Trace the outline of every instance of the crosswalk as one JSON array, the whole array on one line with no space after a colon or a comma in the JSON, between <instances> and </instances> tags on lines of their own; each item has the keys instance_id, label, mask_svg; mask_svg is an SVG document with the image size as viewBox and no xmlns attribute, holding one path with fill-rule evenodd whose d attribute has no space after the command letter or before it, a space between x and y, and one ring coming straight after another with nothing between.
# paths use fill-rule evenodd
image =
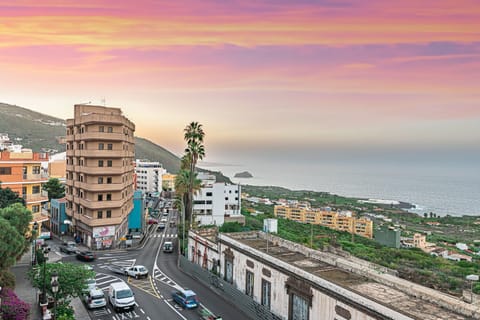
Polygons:
<instances>
[{"instance_id":1,"label":"crosswalk","mask_svg":"<svg viewBox=\"0 0 480 320\"><path fill-rule=\"evenodd\" d=\"M97 259L98 263L97 262L97 267L103 269L108 269L113 265L119 267L130 267L134 265L135 265L136 259L132 258L130 254L124 253L107 253Z\"/></svg>"},{"instance_id":2,"label":"crosswalk","mask_svg":"<svg viewBox=\"0 0 480 320\"><path fill-rule=\"evenodd\" d=\"M175 234L153 234L148 237L155 238L176 238L178 236L175 232Z\"/></svg>"},{"instance_id":3,"label":"crosswalk","mask_svg":"<svg viewBox=\"0 0 480 320\"><path fill-rule=\"evenodd\" d=\"M164 274L158 269L155 269L154 271L154 275L153 275L155 279L160 281L170 286L176 286L176 283Z\"/></svg>"}]
</instances>

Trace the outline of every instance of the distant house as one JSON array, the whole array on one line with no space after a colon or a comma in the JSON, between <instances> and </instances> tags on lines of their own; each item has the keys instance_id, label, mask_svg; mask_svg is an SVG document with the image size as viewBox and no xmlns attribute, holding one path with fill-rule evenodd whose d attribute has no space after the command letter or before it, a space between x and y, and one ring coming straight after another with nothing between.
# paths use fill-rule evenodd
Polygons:
<instances>
[{"instance_id":1,"label":"distant house","mask_svg":"<svg viewBox=\"0 0 480 320\"><path fill-rule=\"evenodd\" d=\"M437 226L441 224L440 222L436 221L429 221L425 223L428 225L433 226Z\"/></svg>"},{"instance_id":2,"label":"distant house","mask_svg":"<svg viewBox=\"0 0 480 320\"><path fill-rule=\"evenodd\" d=\"M465 251L469 249L468 245L464 243L456 243L456 247L461 250Z\"/></svg>"},{"instance_id":3,"label":"distant house","mask_svg":"<svg viewBox=\"0 0 480 320\"><path fill-rule=\"evenodd\" d=\"M462 254L453 252L451 251L444 251L443 253L443 257L446 259L454 261L466 261L470 262L472 261L472 257L467 255Z\"/></svg>"}]
</instances>

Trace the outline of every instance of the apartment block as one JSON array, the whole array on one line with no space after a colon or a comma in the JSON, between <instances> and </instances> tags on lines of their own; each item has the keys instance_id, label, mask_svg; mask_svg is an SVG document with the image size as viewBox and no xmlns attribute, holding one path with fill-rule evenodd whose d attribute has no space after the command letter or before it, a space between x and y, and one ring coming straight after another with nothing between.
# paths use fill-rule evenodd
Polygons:
<instances>
[{"instance_id":1,"label":"apartment block","mask_svg":"<svg viewBox=\"0 0 480 320\"><path fill-rule=\"evenodd\" d=\"M199 225L215 225L220 226L225 222L236 222L244 223L244 218L241 214L241 198L240 200L241 189L240 185L235 185L223 183L217 183L214 175L202 174L197 175L202 181L202 187L198 192L194 194L193 215Z\"/></svg>"},{"instance_id":2,"label":"apartment block","mask_svg":"<svg viewBox=\"0 0 480 320\"><path fill-rule=\"evenodd\" d=\"M370 219L364 218L357 218L349 211L332 211L315 208L305 205L297 206L299 205L276 205L274 208L274 215L279 218L290 219L302 223L306 223L317 224L337 230L353 233L369 238L373 238L373 223Z\"/></svg>"},{"instance_id":3,"label":"apartment block","mask_svg":"<svg viewBox=\"0 0 480 320\"><path fill-rule=\"evenodd\" d=\"M137 189L141 190L146 193L162 192L162 177L166 172L166 171L159 162L156 162L147 160L137 159L135 163L135 167L136 181Z\"/></svg>"},{"instance_id":4,"label":"apartment block","mask_svg":"<svg viewBox=\"0 0 480 320\"><path fill-rule=\"evenodd\" d=\"M48 201L48 192L42 191L42 187L48 180L48 174L42 170L42 163L49 162L48 154L44 153L36 153L29 149L21 149L21 152L0 151L0 184L2 188L10 188L25 200L26 208L32 212L34 218L32 222L42 223L48 221L48 213L42 208Z\"/></svg>"},{"instance_id":5,"label":"apartment block","mask_svg":"<svg viewBox=\"0 0 480 320\"><path fill-rule=\"evenodd\" d=\"M84 105L74 105L74 119L67 119L66 144L66 198L68 202L66 212L71 221L69 233L74 235L89 247L97 249L110 248L114 247L120 238L128 233L128 214L133 210L134 178L134 137L135 125L123 115L121 109L100 106Z\"/></svg>"}]
</instances>

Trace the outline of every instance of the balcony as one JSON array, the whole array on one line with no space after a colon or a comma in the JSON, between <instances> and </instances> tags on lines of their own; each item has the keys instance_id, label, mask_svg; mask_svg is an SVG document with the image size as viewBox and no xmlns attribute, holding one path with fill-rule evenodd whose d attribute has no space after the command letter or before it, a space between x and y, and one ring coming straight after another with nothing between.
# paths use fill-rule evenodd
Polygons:
<instances>
[{"instance_id":1,"label":"balcony","mask_svg":"<svg viewBox=\"0 0 480 320\"><path fill-rule=\"evenodd\" d=\"M40 192L42 193L30 194L28 194L22 195L22 197L25 201L28 204L33 203L44 202L48 201L48 192L44 191Z\"/></svg>"},{"instance_id":2,"label":"balcony","mask_svg":"<svg viewBox=\"0 0 480 320\"><path fill-rule=\"evenodd\" d=\"M120 115L106 115L91 113L93 114L90 114L82 115L79 122L77 122L77 125L82 124L97 123L112 124L121 125L125 125L132 128L135 128L135 125L130 121L124 117Z\"/></svg>"},{"instance_id":3,"label":"balcony","mask_svg":"<svg viewBox=\"0 0 480 320\"><path fill-rule=\"evenodd\" d=\"M108 225L117 225L121 223L122 221L122 217L116 217L100 219L94 218L90 216L86 215L79 215L78 220L79 220L83 223L91 227L101 226Z\"/></svg>"},{"instance_id":4,"label":"balcony","mask_svg":"<svg viewBox=\"0 0 480 320\"><path fill-rule=\"evenodd\" d=\"M83 189L87 191L106 191L104 192L111 191L120 191L126 188L131 183L118 183L112 184L114 183L108 184L107 183L101 184L92 184L81 182L77 182L76 180L75 184L75 188L76 187Z\"/></svg>"},{"instance_id":5,"label":"balcony","mask_svg":"<svg viewBox=\"0 0 480 320\"><path fill-rule=\"evenodd\" d=\"M133 166L111 167L87 167L83 166L85 167L79 167L77 168L77 172L78 172L91 175L118 175L132 171L133 171Z\"/></svg>"},{"instance_id":6,"label":"balcony","mask_svg":"<svg viewBox=\"0 0 480 320\"><path fill-rule=\"evenodd\" d=\"M135 156L133 151L120 150L116 149L112 150L108 150L104 149L105 150L91 149L84 149L82 150L75 150L74 155L74 156L79 157L85 157L90 158L88 157L109 158L118 158L131 157Z\"/></svg>"},{"instance_id":7,"label":"balcony","mask_svg":"<svg viewBox=\"0 0 480 320\"><path fill-rule=\"evenodd\" d=\"M89 209L104 209L117 208L121 207L124 203L124 200L120 200L102 201L93 201L86 199L79 198L75 199L76 204L77 202L81 205Z\"/></svg>"},{"instance_id":8,"label":"balcony","mask_svg":"<svg viewBox=\"0 0 480 320\"><path fill-rule=\"evenodd\" d=\"M46 173L41 173L39 174L23 174L23 180L24 182L35 181L44 181L48 180L48 174Z\"/></svg>"},{"instance_id":9,"label":"balcony","mask_svg":"<svg viewBox=\"0 0 480 320\"><path fill-rule=\"evenodd\" d=\"M104 132L87 132L85 133L79 134L75 134L75 140L92 141L127 141L133 143L133 138L122 133L116 133L110 132L112 133Z\"/></svg>"}]
</instances>

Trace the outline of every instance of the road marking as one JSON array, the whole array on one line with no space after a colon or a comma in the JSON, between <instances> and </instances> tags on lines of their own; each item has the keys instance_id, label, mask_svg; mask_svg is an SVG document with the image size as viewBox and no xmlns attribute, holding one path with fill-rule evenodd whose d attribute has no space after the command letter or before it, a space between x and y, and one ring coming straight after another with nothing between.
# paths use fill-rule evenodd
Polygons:
<instances>
[{"instance_id":1,"label":"road marking","mask_svg":"<svg viewBox=\"0 0 480 320\"><path fill-rule=\"evenodd\" d=\"M102 282L98 282L97 285L100 286L104 284L110 283L116 281L118 281L118 279L112 279Z\"/></svg>"},{"instance_id":2,"label":"road marking","mask_svg":"<svg viewBox=\"0 0 480 320\"><path fill-rule=\"evenodd\" d=\"M144 314L145 314L144 310L140 308L140 311Z\"/></svg>"}]
</instances>

